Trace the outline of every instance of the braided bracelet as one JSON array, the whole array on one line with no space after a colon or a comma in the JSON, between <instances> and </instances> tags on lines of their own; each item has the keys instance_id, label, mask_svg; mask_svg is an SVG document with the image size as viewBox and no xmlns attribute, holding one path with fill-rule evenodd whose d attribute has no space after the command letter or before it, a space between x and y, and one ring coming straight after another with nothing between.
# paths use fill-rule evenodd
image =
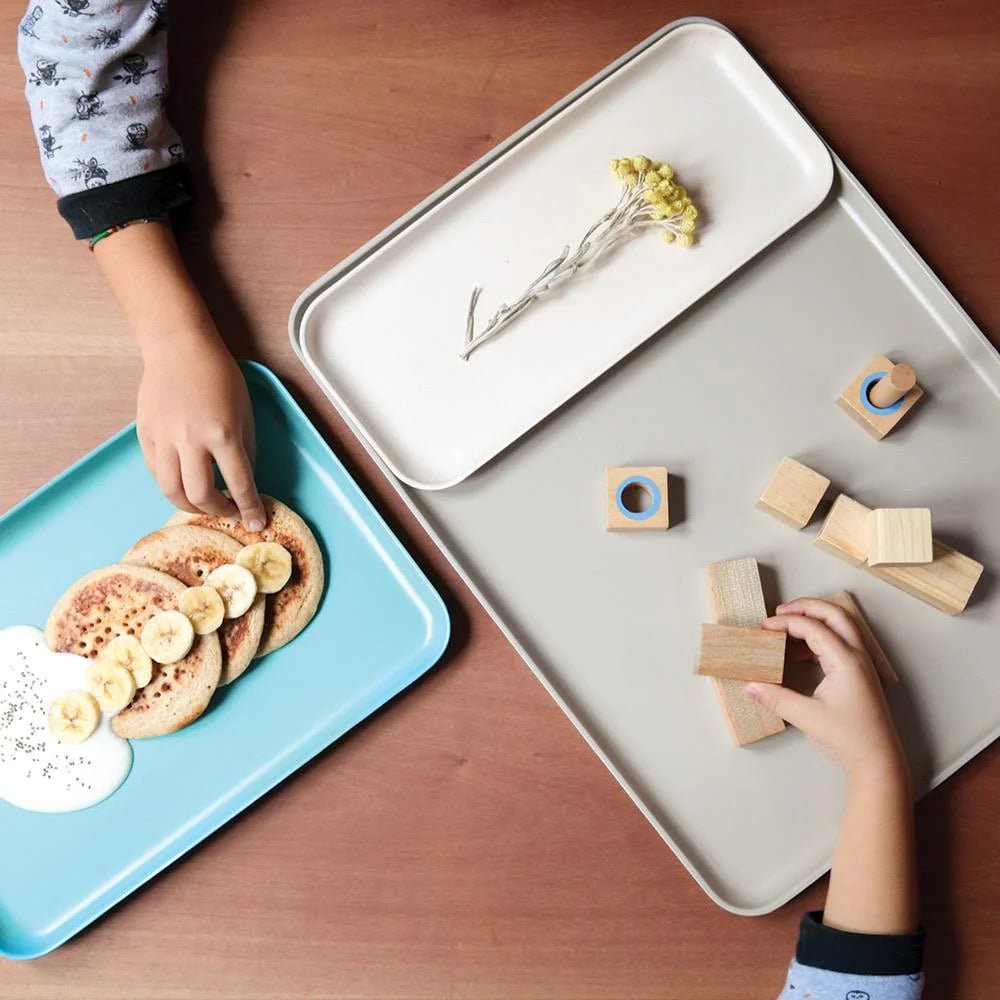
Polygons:
<instances>
[{"instance_id":1,"label":"braided bracelet","mask_svg":"<svg viewBox=\"0 0 1000 1000\"><path fill-rule=\"evenodd\" d=\"M134 225L150 223L167 223L168 217L164 214L156 216L140 218L116 225L110 227L90 238L89 243L89 249L92 253L96 245L102 240L111 235Z\"/></svg>"}]
</instances>

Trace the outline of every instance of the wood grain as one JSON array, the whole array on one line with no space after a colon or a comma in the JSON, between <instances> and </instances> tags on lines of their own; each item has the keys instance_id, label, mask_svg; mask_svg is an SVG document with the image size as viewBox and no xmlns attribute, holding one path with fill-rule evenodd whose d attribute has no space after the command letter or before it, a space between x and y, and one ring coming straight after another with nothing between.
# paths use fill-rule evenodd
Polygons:
<instances>
[{"instance_id":1,"label":"wood grain","mask_svg":"<svg viewBox=\"0 0 1000 1000\"><path fill-rule=\"evenodd\" d=\"M869 548L867 561L869 566L899 564L925 564L933 561L931 512L928 507L915 508L875 508L869 516Z\"/></svg>"},{"instance_id":2,"label":"wood grain","mask_svg":"<svg viewBox=\"0 0 1000 1000\"><path fill-rule=\"evenodd\" d=\"M759 498L756 506L797 530L802 529L811 519L830 485L830 480L818 472L789 457L784 457Z\"/></svg>"},{"instance_id":3,"label":"wood grain","mask_svg":"<svg viewBox=\"0 0 1000 1000\"><path fill-rule=\"evenodd\" d=\"M781 684L783 678L786 635L782 632L772 632L757 628L732 627L710 623L702 624L698 664L695 671L697 675L732 679L744 682L754 681Z\"/></svg>"},{"instance_id":4,"label":"wood grain","mask_svg":"<svg viewBox=\"0 0 1000 1000\"><path fill-rule=\"evenodd\" d=\"M277 1000L281 998L666 998L670 1000L758 1000L778 994L802 911L822 905L822 883L767 918L739 919L712 905L636 810L420 530L297 363L285 336L288 310L300 290L492 146L667 21L691 9L658 2L439 0L335 4L318 0L171 4L174 119L193 161L202 200L180 228L182 247L222 328L239 355L258 358L279 373L447 596L457 639L446 661L428 678L77 939L34 964L0 963L0 997L21 1000ZM984 329L1000 332L1000 185L995 184L994 115L1000 96L1000 12L994 0L884 4L866 0L719 0L702 9L731 26L853 170ZM13 42L25 0L0 0L0 129L5 157L0 194L0 509L6 509L132 419L139 365L128 335L86 251L72 242L41 177ZM994 848L1000 820L1000 755L993 747L932 793L918 809L923 917L928 933L928 1000L971 1000L993 995L1000 970L1000 858Z\"/></svg>"},{"instance_id":5,"label":"wood grain","mask_svg":"<svg viewBox=\"0 0 1000 1000\"><path fill-rule=\"evenodd\" d=\"M742 558L715 563L706 567L705 572L713 615L717 624L757 630L767 615L757 560L753 558ZM785 729L785 723L777 714L761 705L743 693L743 681L712 676L711 681L715 689L734 743L741 746L756 742L779 733Z\"/></svg>"}]
</instances>

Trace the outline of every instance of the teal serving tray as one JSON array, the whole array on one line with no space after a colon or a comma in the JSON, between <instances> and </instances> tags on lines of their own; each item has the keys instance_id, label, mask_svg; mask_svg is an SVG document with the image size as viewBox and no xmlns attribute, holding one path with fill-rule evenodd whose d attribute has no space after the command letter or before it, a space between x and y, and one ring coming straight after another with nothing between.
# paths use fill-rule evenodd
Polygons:
<instances>
[{"instance_id":1,"label":"teal serving tray","mask_svg":"<svg viewBox=\"0 0 1000 1000\"><path fill-rule=\"evenodd\" d=\"M187 729L164 737L133 742L134 762L130 777L112 797L85 811L53 815L26 812L0 801L0 956L21 959L36 957L56 948L268 791L423 674L439 659L449 642L450 622L441 598L274 374L258 364L243 364L253 403L258 443L257 481L261 490L287 502L311 524L324 554L327 588L311 625L286 647L258 661L235 683L219 692L205 715ZM0 579L9 581L0 594L0 627L24 623L43 628L51 605L76 578L95 568L115 562L135 540L161 526L172 512L145 468L133 426L129 426L0 518Z\"/></svg>"}]
</instances>

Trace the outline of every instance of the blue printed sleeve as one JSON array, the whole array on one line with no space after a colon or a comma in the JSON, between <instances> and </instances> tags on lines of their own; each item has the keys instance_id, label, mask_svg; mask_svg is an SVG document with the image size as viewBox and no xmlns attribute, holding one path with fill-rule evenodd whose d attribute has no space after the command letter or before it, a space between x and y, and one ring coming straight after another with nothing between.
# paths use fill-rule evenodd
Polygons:
<instances>
[{"instance_id":1,"label":"blue printed sleeve","mask_svg":"<svg viewBox=\"0 0 1000 1000\"><path fill-rule=\"evenodd\" d=\"M118 0L32 0L18 28L18 53L26 81L25 88L45 176L59 197L58 208L78 238L85 238L116 224L167 212L191 200L180 139L164 115L167 92L167 0L122 3Z\"/></svg>"}]
</instances>

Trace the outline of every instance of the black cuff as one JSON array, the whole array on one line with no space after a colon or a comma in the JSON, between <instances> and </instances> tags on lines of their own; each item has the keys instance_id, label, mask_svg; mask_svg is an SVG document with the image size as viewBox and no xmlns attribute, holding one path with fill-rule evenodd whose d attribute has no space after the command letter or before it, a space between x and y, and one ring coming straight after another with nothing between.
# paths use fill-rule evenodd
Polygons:
<instances>
[{"instance_id":1,"label":"black cuff","mask_svg":"<svg viewBox=\"0 0 1000 1000\"><path fill-rule=\"evenodd\" d=\"M913 975L921 972L924 935L922 929L915 934L885 935L854 933L831 928L822 924L822 910L804 914L800 923L800 933L795 957L800 965L837 972L860 975Z\"/></svg>"},{"instance_id":2,"label":"black cuff","mask_svg":"<svg viewBox=\"0 0 1000 1000\"><path fill-rule=\"evenodd\" d=\"M142 174L120 181L67 195L58 200L57 206L61 215L70 225L76 239L87 239L114 226L139 219L153 217L168 213L193 201L190 179L184 165L176 164L146 174Z\"/></svg>"}]
</instances>

